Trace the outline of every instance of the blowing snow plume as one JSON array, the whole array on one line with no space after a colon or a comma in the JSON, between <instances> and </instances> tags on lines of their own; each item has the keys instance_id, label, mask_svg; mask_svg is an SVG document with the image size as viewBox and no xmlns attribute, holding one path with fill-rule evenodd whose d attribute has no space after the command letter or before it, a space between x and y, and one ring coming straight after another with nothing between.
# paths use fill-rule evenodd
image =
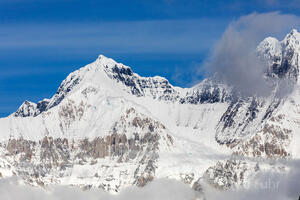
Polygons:
<instances>
[{"instance_id":1,"label":"blowing snow plume","mask_svg":"<svg viewBox=\"0 0 300 200\"><path fill-rule=\"evenodd\" d=\"M267 65L263 61L258 58L256 50L257 45L265 38L270 36L278 38L281 38L293 28L299 27L300 23L300 18L293 15L285 15L278 12L270 12L272 13L259 14L255 13L250 15L244 16L233 22L227 28L222 37L213 50L209 59L205 62L204 66L205 71L211 76L231 86L244 96L251 96L255 95L262 96L266 96L270 94L272 88L264 76L267 69Z\"/></svg>"}]
</instances>

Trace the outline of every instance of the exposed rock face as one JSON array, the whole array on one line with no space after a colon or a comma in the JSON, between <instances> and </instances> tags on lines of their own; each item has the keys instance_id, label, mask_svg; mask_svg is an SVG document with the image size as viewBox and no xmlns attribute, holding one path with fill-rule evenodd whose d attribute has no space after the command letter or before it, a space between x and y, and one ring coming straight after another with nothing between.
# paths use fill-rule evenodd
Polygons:
<instances>
[{"instance_id":1,"label":"exposed rock face","mask_svg":"<svg viewBox=\"0 0 300 200\"><path fill-rule=\"evenodd\" d=\"M253 128L259 127L267 114L268 110L269 104L270 103L260 98L250 97L245 99L241 98L236 99L231 101L226 111L222 116L218 125L217 130L216 139L219 143L224 144L229 144L235 142L241 138L254 132Z\"/></svg>"},{"instance_id":2,"label":"exposed rock face","mask_svg":"<svg viewBox=\"0 0 300 200\"><path fill-rule=\"evenodd\" d=\"M243 185L243 184L245 180L245 176L247 172L249 173L247 165L247 163L239 160L230 159L232 160L227 160L225 163L219 162L214 166L209 168L203 175L203 179L213 187L222 190L226 190L239 185ZM201 180L198 180L194 185L198 185Z\"/></svg>"},{"instance_id":3,"label":"exposed rock face","mask_svg":"<svg viewBox=\"0 0 300 200\"><path fill-rule=\"evenodd\" d=\"M258 133L250 139L242 141L241 140L241 144L237 144L237 151L236 153L240 155L244 155L253 157L257 157L280 158L287 158L291 156L287 151L287 149L290 143L291 131L291 130L286 129L282 129L281 127L273 125L266 124L262 129L262 131Z\"/></svg>"},{"instance_id":4,"label":"exposed rock face","mask_svg":"<svg viewBox=\"0 0 300 200\"><path fill-rule=\"evenodd\" d=\"M47 110L59 104L64 98L75 86L79 84L81 77L76 76L76 74L71 73L62 83L59 87L56 93L51 100L48 105L46 109L44 110Z\"/></svg>"},{"instance_id":5,"label":"exposed rock face","mask_svg":"<svg viewBox=\"0 0 300 200\"><path fill-rule=\"evenodd\" d=\"M15 117L26 117L33 116L35 114L36 108L36 104L32 102L26 101L25 101L14 114Z\"/></svg>"},{"instance_id":6,"label":"exposed rock face","mask_svg":"<svg viewBox=\"0 0 300 200\"><path fill-rule=\"evenodd\" d=\"M25 161L27 160L31 160L33 147L34 146L36 145L35 142L28 141L21 139L12 139L8 141L7 146L6 148L11 155L14 155L23 154L21 159Z\"/></svg>"},{"instance_id":7,"label":"exposed rock face","mask_svg":"<svg viewBox=\"0 0 300 200\"><path fill-rule=\"evenodd\" d=\"M60 121L60 126L62 129L70 127L70 126L74 121L79 120L81 119L83 115L86 108L90 107L91 106L84 103L83 102L82 100L79 104L80 105L76 105L76 104L74 101L70 100L68 100L68 102L60 107L58 113L61 119L63 119L61 123Z\"/></svg>"},{"instance_id":8,"label":"exposed rock face","mask_svg":"<svg viewBox=\"0 0 300 200\"><path fill-rule=\"evenodd\" d=\"M108 76L113 79L118 80L116 81L121 82L130 89L131 94L132 94L139 97L144 96L148 96L148 95L154 98L154 99L175 101L179 98L179 94L168 81L168 80L162 77L155 77L147 78L141 77L136 74L134 74L130 68L126 66L122 65L117 65L117 64L112 67L106 66L105 65L105 70Z\"/></svg>"},{"instance_id":9,"label":"exposed rock face","mask_svg":"<svg viewBox=\"0 0 300 200\"><path fill-rule=\"evenodd\" d=\"M127 140L126 135L121 135L115 134L107 136L104 138L96 138L91 141L84 139L77 142L72 142L65 138L58 138L46 137L37 143L22 139L15 139L9 140L7 144L3 144L9 153L9 157L13 158L15 162L11 164L17 168L16 173L23 177L28 183L33 182L32 177L35 177L39 183L47 184L47 177L57 172L64 173L69 169L72 169L76 165L94 165L104 159L106 158L115 159L117 163L130 162L136 162L132 167L136 167L134 174L130 174L135 181L130 184L135 184L139 186L144 186L147 182L152 180L154 175L156 166L155 164L158 157L158 149L160 136L149 133L142 138L136 137L128 139ZM30 166L30 169L22 167L25 165ZM90 164L86 164L89 160ZM117 187L113 189L117 190Z\"/></svg>"},{"instance_id":10,"label":"exposed rock face","mask_svg":"<svg viewBox=\"0 0 300 200\"><path fill-rule=\"evenodd\" d=\"M229 102L232 98L232 94L230 94L229 90L226 86L219 83L216 83L212 80L206 79L208 80L205 80L197 86L196 86L191 90L187 92L185 96L180 99L179 102L184 104L198 104L211 103L209 104L216 103L220 103Z\"/></svg>"},{"instance_id":11,"label":"exposed rock face","mask_svg":"<svg viewBox=\"0 0 300 200\"><path fill-rule=\"evenodd\" d=\"M35 116L36 116L41 113L45 111L46 110L48 105L49 105L50 100L49 99L45 99L43 100L38 102L37 105L37 111L35 112Z\"/></svg>"},{"instance_id":12,"label":"exposed rock face","mask_svg":"<svg viewBox=\"0 0 300 200\"><path fill-rule=\"evenodd\" d=\"M22 104L14 114L15 117L25 117L36 116L42 112L44 112L46 109L47 105L48 105L50 100L46 99L42 100L44 101L40 101L36 104L32 102L26 101Z\"/></svg>"},{"instance_id":13,"label":"exposed rock face","mask_svg":"<svg viewBox=\"0 0 300 200\"><path fill-rule=\"evenodd\" d=\"M131 172L125 171L120 167L119 174L126 174L128 180L127 184L141 186L154 179L157 159L159 158L159 149L160 143L166 144L172 147L172 137L164 133L165 126L160 123L138 113L132 108L126 111L119 121L114 124L110 133L102 137L97 137L91 140L87 138L75 141L64 138L53 138L50 136L46 136L41 140L35 142L21 138L17 139L11 139L6 143L1 144L8 152L8 159L12 161L11 165L16 168L15 173L20 176L28 183L33 184L44 185L49 184L49 177L52 177L51 182L59 182L59 178L68 176L69 171L76 167L77 165L92 166L98 165L98 169L95 172L94 178L99 179L100 174L105 172L106 167L101 165L102 160L110 159L112 163L120 165L129 165L126 163L131 163ZM107 190L117 192L120 188L119 184L114 185L98 183L98 186ZM125 134L131 126L141 129L141 134L135 133L130 137ZM105 179L108 183L117 178L112 176Z\"/></svg>"}]
</instances>

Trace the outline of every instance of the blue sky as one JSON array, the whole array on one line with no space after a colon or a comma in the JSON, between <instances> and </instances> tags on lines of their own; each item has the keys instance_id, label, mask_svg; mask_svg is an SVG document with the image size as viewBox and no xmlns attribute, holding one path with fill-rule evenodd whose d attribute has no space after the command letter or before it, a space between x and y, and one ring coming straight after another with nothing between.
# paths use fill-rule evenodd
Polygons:
<instances>
[{"instance_id":1,"label":"blue sky","mask_svg":"<svg viewBox=\"0 0 300 200\"><path fill-rule=\"evenodd\" d=\"M70 72L95 60L99 54L103 54L127 65L131 66L134 71L144 76L160 75L168 78L172 84L185 87L193 85L201 79L201 75L195 75L201 64L207 57L213 46L220 37L230 22L246 15L256 12L260 13L274 11L297 15L300 8L300 0L283 1L277 0L228 0L224 1L214 0L118 0L111 1L107 0L90 1L85 0L0 0L0 116L5 116L15 111L25 99L35 102L44 98L49 98L54 94L60 83Z\"/></svg>"}]
</instances>

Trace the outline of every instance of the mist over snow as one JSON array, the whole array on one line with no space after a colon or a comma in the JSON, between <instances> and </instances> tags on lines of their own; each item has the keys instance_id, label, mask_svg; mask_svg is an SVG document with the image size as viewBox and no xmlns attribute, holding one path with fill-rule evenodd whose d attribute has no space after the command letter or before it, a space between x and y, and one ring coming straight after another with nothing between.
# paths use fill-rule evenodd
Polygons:
<instances>
[{"instance_id":1,"label":"mist over snow","mask_svg":"<svg viewBox=\"0 0 300 200\"><path fill-rule=\"evenodd\" d=\"M128 188L116 195L112 195L100 189L96 189L84 191L77 187L59 186L48 188L45 190L24 185L19 185L18 180L14 178L8 179L0 179L0 186L1 200L13 200L17 199L30 200L63 200L67 199L78 200L122 200L185 200L191 200L196 199L198 194L193 191L189 186L179 181L163 179L154 181L149 184L143 188L131 187Z\"/></svg>"},{"instance_id":2,"label":"mist over snow","mask_svg":"<svg viewBox=\"0 0 300 200\"><path fill-rule=\"evenodd\" d=\"M204 185L204 197L202 193L196 192L187 185L179 181L167 179L157 179L142 188L134 187L128 187L115 196L100 189L95 189L83 191L83 190L77 187L61 186L51 187L43 189L25 185L19 183L17 178L0 179L0 188L1 200L13 200L17 199L28 200L66 200L64 199L81 200L83 199L88 200L141 200L198 200L202 199L211 200L251 200L255 199L272 200L297 200L300 195L300 173L299 169L300 165L300 160L295 161L288 161L287 165L291 168L289 173L273 172L262 171L256 175L254 179L243 188L230 190L226 191L214 190L210 186Z\"/></svg>"},{"instance_id":3,"label":"mist over snow","mask_svg":"<svg viewBox=\"0 0 300 200\"><path fill-rule=\"evenodd\" d=\"M300 27L300 17L294 15L284 14L277 12L271 12L269 13L254 13L240 18L230 23L220 40L216 44L211 53L210 57L206 60L202 69L206 72L208 76L214 76L215 79L222 81L238 90L242 95L249 96L257 95L262 96L266 96L270 94L272 88L263 76L268 66L263 61L258 58L256 50L257 45L265 38L272 36L281 39L294 28ZM285 86L289 84L281 84Z\"/></svg>"},{"instance_id":4,"label":"mist over snow","mask_svg":"<svg viewBox=\"0 0 300 200\"><path fill-rule=\"evenodd\" d=\"M294 161L283 162L290 167L289 173L279 172L274 172L262 171L255 175L255 178L241 189L232 190L224 191L218 191L214 190L209 187L206 187L206 193L205 193L207 200L215 200L219 199L230 200L252 200L256 199L271 200L297 200L300 196L300 172L299 170L300 164L299 160Z\"/></svg>"}]
</instances>

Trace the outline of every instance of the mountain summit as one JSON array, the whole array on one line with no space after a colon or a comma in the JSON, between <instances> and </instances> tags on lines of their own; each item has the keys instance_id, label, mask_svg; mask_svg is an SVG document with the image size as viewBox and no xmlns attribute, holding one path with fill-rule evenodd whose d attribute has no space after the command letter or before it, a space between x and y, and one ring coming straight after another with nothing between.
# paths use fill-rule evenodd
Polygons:
<instances>
[{"instance_id":1,"label":"mountain summit","mask_svg":"<svg viewBox=\"0 0 300 200\"><path fill-rule=\"evenodd\" d=\"M102 188L115 194L129 185L143 186L156 178L172 178L180 180L201 192L206 184L219 189L228 189L234 187L241 187L252 179L251 175L263 170L289 169L281 164L269 164L268 159L294 159L300 157L300 137L299 86L299 50L300 35L295 29L280 42L274 38L266 38L257 47L258 56L267 63L266 79L277 80L291 80L294 86L293 91L286 96L280 97L272 95L265 97L242 97L235 93L233 88L209 78L191 88L182 88L173 86L164 77L143 77L133 72L131 68L101 55L94 62L71 73L61 84L51 99L44 99L36 104L28 101L24 102L17 111L8 117L0 119L0 155L0 174L5 177L16 175L22 178L25 183L36 186L41 186L54 184L75 185L85 188ZM265 162L256 162L255 158L265 158Z\"/></svg>"},{"instance_id":2,"label":"mountain summit","mask_svg":"<svg viewBox=\"0 0 300 200\"><path fill-rule=\"evenodd\" d=\"M299 63L300 43L299 45L300 37L300 33L294 28L284 39L284 40L280 42L275 38L269 37L262 41L259 45L257 49L259 54L265 58L268 62L269 66L268 73L269 76L283 78L288 78L294 80L296 83L299 79Z\"/></svg>"}]
</instances>

